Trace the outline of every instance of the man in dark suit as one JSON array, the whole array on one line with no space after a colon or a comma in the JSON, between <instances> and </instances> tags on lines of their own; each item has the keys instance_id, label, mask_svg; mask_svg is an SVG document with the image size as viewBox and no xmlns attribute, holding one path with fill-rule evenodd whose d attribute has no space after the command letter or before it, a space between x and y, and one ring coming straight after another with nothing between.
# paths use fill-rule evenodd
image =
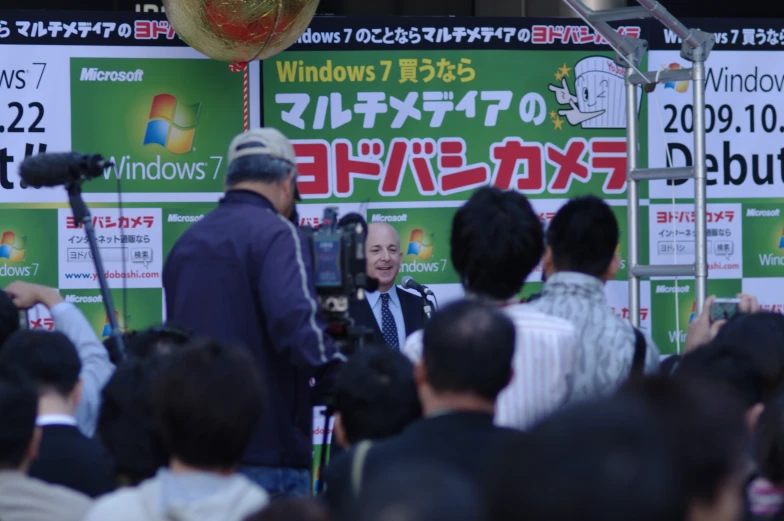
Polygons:
<instances>
[{"instance_id":1,"label":"man in dark suit","mask_svg":"<svg viewBox=\"0 0 784 521\"><path fill-rule=\"evenodd\" d=\"M369 223L366 244L367 274L379 281L379 290L367 293L364 301L352 300L350 314L358 325L372 329L373 333L371 343L375 345L386 345L393 349L401 349L405 343L407 336L423 327L423 303L421 298L394 285L401 267L402 255L399 233L390 225L382 222Z\"/></svg>"},{"instance_id":2,"label":"man in dark suit","mask_svg":"<svg viewBox=\"0 0 784 521\"><path fill-rule=\"evenodd\" d=\"M515 330L511 321L501 311L476 301L462 301L451 305L436 313L425 328L423 358L415 366L414 377L425 418L411 425L397 437L374 443L368 448L367 442L361 443L339 456L325 471L326 499L336 514L350 519L351 506L362 488L396 466L415 466L421 464L441 465L447 472L463 475L474 484L481 482L486 467L496 452L519 433L493 425L496 397L512 378L512 361L515 345Z\"/></svg>"},{"instance_id":3,"label":"man in dark suit","mask_svg":"<svg viewBox=\"0 0 784 521\"><path fill-rule=\"evenodd\" d=\"M79 377L82 366L74 344L62 333L22 330L13 334L0 349L0 372L6 373L19 372L36 385L39 394L38 413L36 424L42 431L38 454L29 469L29 475L52 484L64 486L92 497L97 497L115 489L114 464L108 452L97 442L87 438L79 431L74 414L80 398L82 383Z\"/></svg>"}]
</instances>

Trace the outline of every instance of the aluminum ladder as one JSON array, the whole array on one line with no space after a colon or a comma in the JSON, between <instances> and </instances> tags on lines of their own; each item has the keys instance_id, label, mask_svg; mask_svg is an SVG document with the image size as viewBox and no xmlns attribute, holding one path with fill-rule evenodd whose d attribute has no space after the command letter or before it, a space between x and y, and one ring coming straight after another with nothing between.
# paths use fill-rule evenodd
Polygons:
<instances>
[{"instance_id":1,"label":"aluminum ladder","mask_svg":"<svg viewBox=\"0 0 784 521\"><path fill-rule=\"evenodd\" d=\"M644 277L695 277L695 302L697 314L701 313L707 296L708 263L707 256L705 106L705 62L715 42L714 35L686 27L655 0L637 0L640 6L593 11L578 0L564 0L583 20L605 39L616 52L615 63L625 69L627 138L627 155L628 241L630 317L633 325L639 328L641 307L640 280ZM639 189L641 181L694 179L695 245L695 260L694 264L640 265L640 206ZM640 85L644 85L646 92L652 92L656 85L675 81L692 81L694 114L693 135L693 167L638 168L639 137L638 100ZM645 72L640 72L639 67L648 47L648 41L619 35L607 22L654 17L682 40L681 57L693 64L691 68Z\"/></svg>"}]
</instances>

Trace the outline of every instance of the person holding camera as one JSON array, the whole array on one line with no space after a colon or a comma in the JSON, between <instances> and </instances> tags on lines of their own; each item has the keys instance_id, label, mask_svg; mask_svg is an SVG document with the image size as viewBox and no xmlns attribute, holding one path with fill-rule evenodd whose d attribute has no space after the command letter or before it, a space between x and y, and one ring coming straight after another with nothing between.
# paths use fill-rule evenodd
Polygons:
<instances>
[{"instance_id":1,"label":"person holding camera","mask_svg":"<svg viewBox=\"0 0 784 521\"><path fill-rule=\"evenodd\" d=\"M188 229L176 243L166 262L163 277L168 319L192 329L194 333L225 343L241 345L250 351L263 383L264 399L260 423L241 461L241 471L269 492L273 498L309 495L312 454L311 424L312 414L310 379L341 357L325 332L326 323L320 313L312 275L312 257L309 245L292 220L295 210L297 169L293 147L283 134L272 128L262 128L238 135L230 144L225 196L216 209Z\"/></svg>"}]
</instances>

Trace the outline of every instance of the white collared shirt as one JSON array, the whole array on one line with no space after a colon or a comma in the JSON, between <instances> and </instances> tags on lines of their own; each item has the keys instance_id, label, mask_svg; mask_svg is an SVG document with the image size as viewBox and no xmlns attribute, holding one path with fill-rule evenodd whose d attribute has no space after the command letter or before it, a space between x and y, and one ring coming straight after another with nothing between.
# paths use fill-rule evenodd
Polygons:
<instances>
[{"instance_id":1,"label":"white collared shirt","mask_svg":"<svg viewBox=\"0 0 784 521\"><path fill-rule=\"evenodd\" d=\"M405 323L401 304L396 287L395 285L387 292L389 295L389 308L396 324L399 342L399 348L402 350L406 340L406 334ZM366 292L366 298L370 306L379 327L383 334L382 307L383 305L381 297L382 292L377 291Z\"/></svg>"},{"instance_id":2,"label":"white collared shirt","mask_svg":"<svg viewBox=\"0 0 784 521\"><path fill-rule=\"evenodd\" d=\"M574 327L567 321L538 312L528 304L515 304L502 307L515 326L515 351L513 359L514 374L511 382L499 395L496 402L495 425L526 430L565 404L571 394L577 356L578 340ZM414 364L421 359L423 350L423 331L416 331L408 339L403 352Z\"/></svg>"},{"instance_id":3,"label":"white collared shirt","mask_svg":"<svg viewBox=\"0 0 784 521\"><path fill-rule=\"evenodd\" d=\"M42 414L37 417L36 422L36 426L41 427L54 425L77 426L77 422L74 416L62 414Z\"/></svg>"}]
</instances>

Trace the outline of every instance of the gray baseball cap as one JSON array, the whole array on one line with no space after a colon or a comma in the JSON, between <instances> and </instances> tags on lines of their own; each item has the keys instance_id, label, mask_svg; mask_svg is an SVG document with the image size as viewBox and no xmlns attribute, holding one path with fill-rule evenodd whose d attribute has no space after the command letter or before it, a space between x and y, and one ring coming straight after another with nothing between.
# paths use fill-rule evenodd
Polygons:
<instances>
[{"instance_id":1,"label":"gray baseball cap","mask_svg":"<svg viewBox=\"0 0 784 521\"><path fill-rule=\"evenodd\" d=\"M293 147L286 137L279 130L272 128L256 128L238 135L233 139L229 147L228 160L230 165L236 158L259 155L264 155L289 162L296 169L296 157Z\"/></svg>"}]
</instances>

